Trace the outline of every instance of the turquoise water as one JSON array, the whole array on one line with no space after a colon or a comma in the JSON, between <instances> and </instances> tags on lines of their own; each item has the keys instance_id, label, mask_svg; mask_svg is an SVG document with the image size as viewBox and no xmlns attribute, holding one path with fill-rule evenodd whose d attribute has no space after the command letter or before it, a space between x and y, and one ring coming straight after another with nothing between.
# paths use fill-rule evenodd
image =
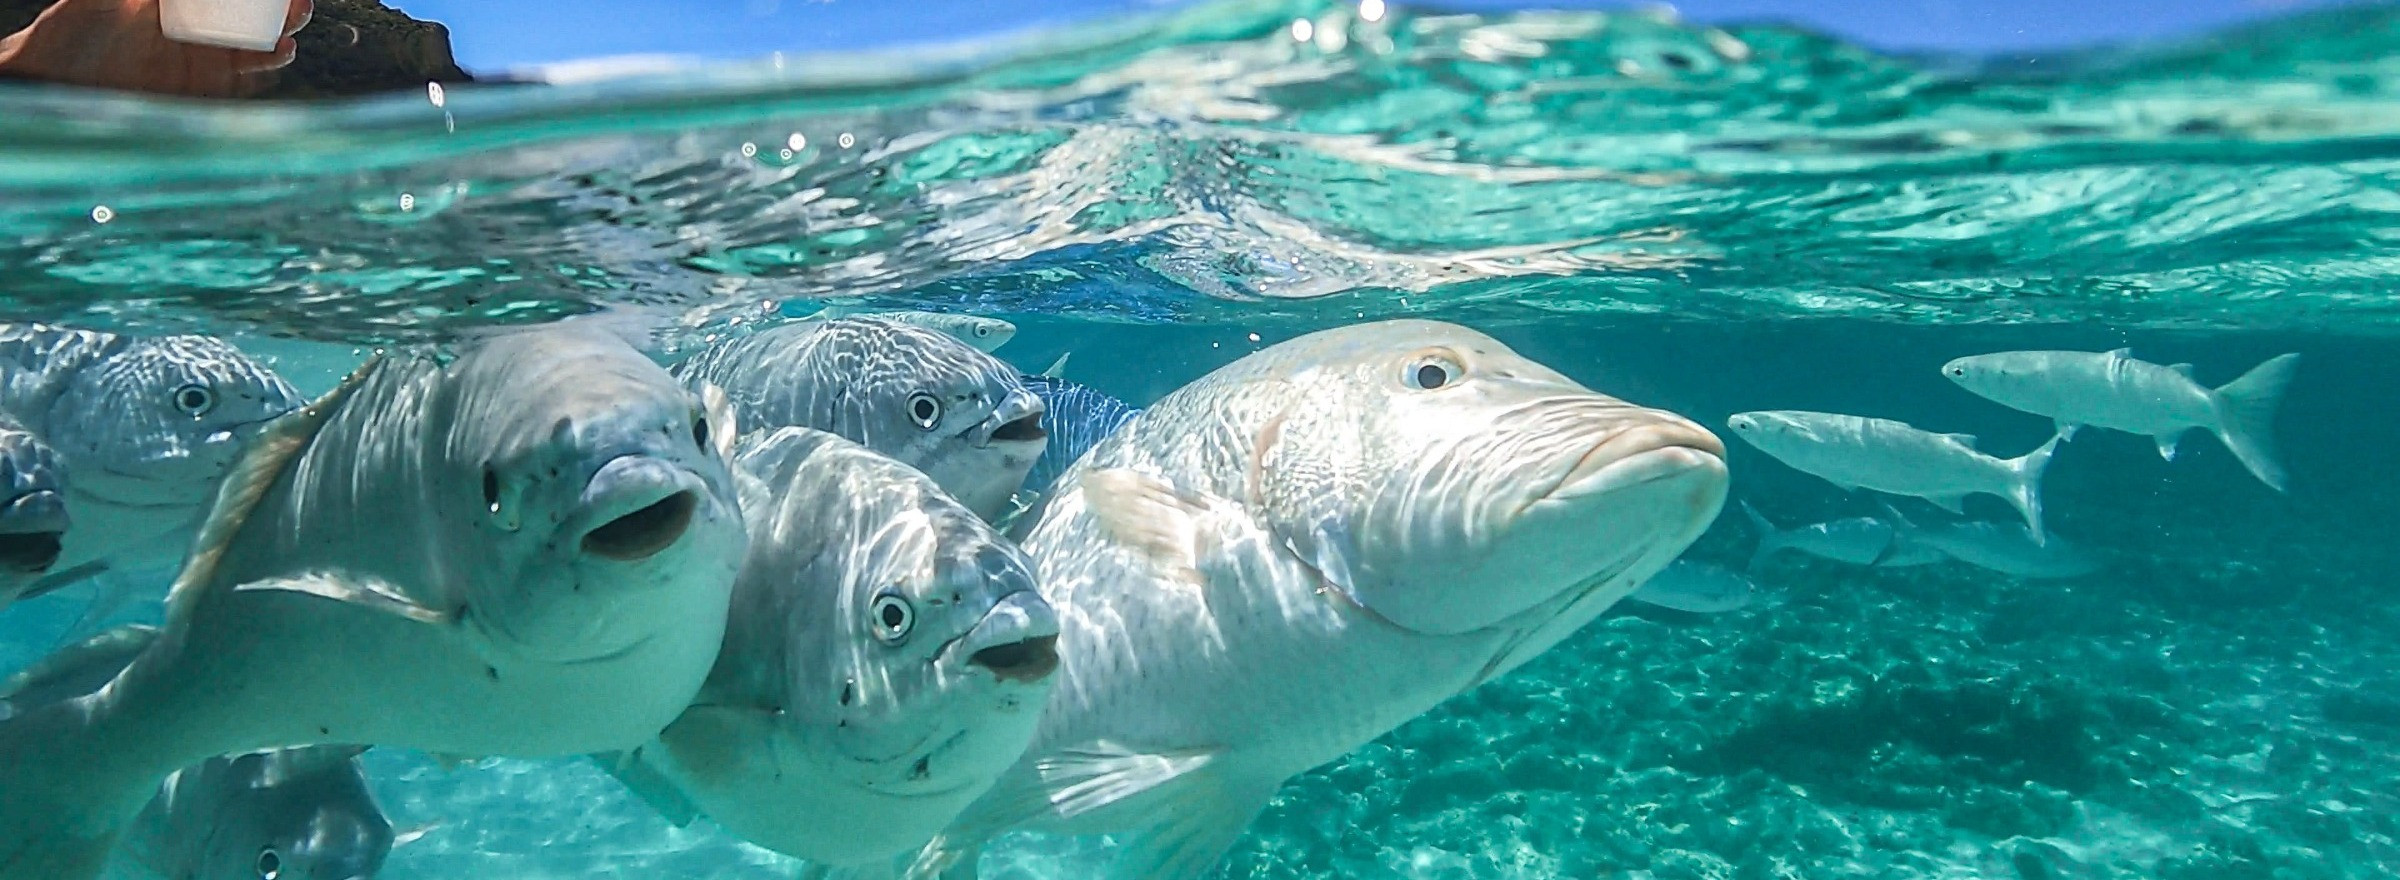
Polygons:
<instances>
[{"instance_id":1,"label":"turquoise water","mask_svg":"<svg viewBox=\"0 0 2400 880\"><path fill-rule=\"evenodd\" d=\"M1288 786L1227 860L1231 877L2380 877L2400 871L2400 605L2393 596L2395 297L2400 259L2400 11L2317 13L2166 47L2019 58L1896 57L1774 27L1699 29L1643 13L1451 16L1311 3L1225 3L1017 44L863 60L795 57L621 82L450 90L346 105L230 108L0 93L0 318L229 334L321 392L369 346L592 312L683 346L813 300L997 314L1022 328L1000 355L1031 371L1072 350L1072 377L1141 404L1246 352L1321 326L1408 314L1470 323L1599 390L1721 426L1737 410L1816 409L1896 417L2012 455L2048 437L2047 422L1964 394L1936 372L1950 357L2019 348L2116 349L2159 363L2191 362L2211 386L2287 350L2304 358L2278 426L2292 491L2266 490L2198 433L2169 464L2142 438L2093 431L2063 448L2045 483L2051 528L2102 556L2097 573L2029 582L1954 563L1888 570L1780 557L1756 574L1771 599L1705 617L1626 605L1531 664ZM367 761L396 824L441 823L394 854L387 876L783 876L791 866L704 825L674 830L585 763L493 760L449 770L418 754L375 751ZM1874 503L1788 469L1729 436L1734 493L1786 525L1875 512ZM0 665L28 663L78 616L82 597L65 593L12 608L0 626ZM991 854L986 878L1083 876L1097 844L1026 838ZM1730 509L1690 556L1739 566L1754 537Z\"/></svg>"}]
</instances>

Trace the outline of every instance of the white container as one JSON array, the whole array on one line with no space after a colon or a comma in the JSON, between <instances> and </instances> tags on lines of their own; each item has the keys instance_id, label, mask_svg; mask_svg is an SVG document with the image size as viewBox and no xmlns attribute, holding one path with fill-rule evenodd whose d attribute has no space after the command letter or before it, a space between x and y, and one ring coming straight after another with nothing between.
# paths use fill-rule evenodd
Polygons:
<instances>
[{"instance_id":1,"label":"white container","mask_svg":"<svg viewBox=\"0 0 2400 880\"><path fill-rule=\"evenodd\" d=\"M282 37L290 0L160 0L161 25L166 37L180 42L256 51L271 51Z\"/></svg>"}]
</instances>

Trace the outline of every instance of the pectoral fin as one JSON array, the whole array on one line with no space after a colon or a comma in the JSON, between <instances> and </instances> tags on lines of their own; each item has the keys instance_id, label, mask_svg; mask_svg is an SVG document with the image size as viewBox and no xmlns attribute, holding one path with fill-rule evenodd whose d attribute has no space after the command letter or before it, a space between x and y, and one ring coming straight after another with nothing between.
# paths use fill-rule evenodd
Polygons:
<instances>
[{"instance_id":1,"label":"pectoral fin","mask_svg":"<svg viewBox=\"0 0 2400 880\"><path fill-rule=\"evenodd\" d=\"M372 579L335 577L330 575L311 574L242 583L232 587L234 592L288 592L320 597L353 606L430 624L447 625L456 622L457 616L450 610L430 608L399 592L389 585Z\"/></svg>"}]
</instances>

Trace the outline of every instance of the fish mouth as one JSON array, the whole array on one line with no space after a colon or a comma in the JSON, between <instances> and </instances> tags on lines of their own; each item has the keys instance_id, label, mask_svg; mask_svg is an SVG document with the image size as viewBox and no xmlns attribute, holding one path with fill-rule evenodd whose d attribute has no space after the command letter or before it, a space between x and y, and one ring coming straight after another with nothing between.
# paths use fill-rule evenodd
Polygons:
<instances>
[{"instance_id":1,"label":"fish mouth","mask_svg":"<svg viewBox=\"0 0 2400 880\"><path fill-rule=\"evenodd\" d=\"M1029 683L1045 679L1058 668L1060 659L1056 649L1057 635L1035 637L981 649L969 656L967 663L985 668L1002 681Z\"/></svg>"},{"instance_id":2,"label":"fish mouth","mask_svg":"<svg viewBox=\"0 0 2400 880\"><path fill-rule=\"evenodd\" d=\"M610 460L595 473L582 496L583 520L597 522L581 531L578 544L584 553L613 561L636 562L648 559L676 544L688 532L700 506L701 487L697 476L658 458L642 455L624 455Z\"/></svg>"},{"instance_id":3,"label":"fish mouth","mask_svg":"<svg viewBox=\"0 0 2400 880\"><path fill-rule=\"evenodd\" d=\"M1059 629L1055 610L1034 590L1020 590L1001 597L977 624L946 647L944 653L954 657L964 653L964 664L987 672L1003 683L1036 684L1050 677L1062 663L1057 647Z\"/></svg>"},{"instance_id":4,"label":"fish mouth","mask_svg":"<svg viewBox=\"0 0 2400 880\"><path fill-rule=\"evenodd\" d=\"M63 549L63 534L71 523L61 492L45 489L26 493L10 499L4 508L0 508L0 569L29 573L47 571L56 561Z\"/></svg>"},{"instance_id":5,"label":"fish mouth","mask_svg":"<svg viewBox=\"0 0 2400 880\"><path fill-rule=\"evenodd\" d=\"M1618 491L1652 482L1682 477L1700 469L1724 469L1725 446L1714 434L1687 421L1677 420L1643 425L1615 433L1586 451L1548 490L1536 495L1531 503L1560 502Z\"/></svg>"},{"instance_id":6,"label":"fish mouth","mask_svg":"<svg viewBox=\"0 0 2400 880\"><path fill-rule=\"evenodd\" d=\"M1039 397L1021 387L1009 392L992 412L972 430L972 438L977 446L988 446L994 443L1030 443L1044 441L1048 435L1041 422L1047 410Z\"/></svg>"}]
</instances>

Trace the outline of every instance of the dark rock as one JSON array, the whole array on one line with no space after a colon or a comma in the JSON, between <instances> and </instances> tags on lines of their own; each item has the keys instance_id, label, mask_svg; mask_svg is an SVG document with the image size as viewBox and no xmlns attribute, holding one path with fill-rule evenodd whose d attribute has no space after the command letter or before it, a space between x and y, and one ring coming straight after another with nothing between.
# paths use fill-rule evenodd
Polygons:
<instances>
[{"instance_id":1,"label":"dark rock","mask_svg":"<svg viewBox=\"0 0 2400 880\"><path fill-rule=\"evenodd\" d=\"M440 23L415 19L376 0L316 0L316 10L312 22L295 37L299 47L294 63L270 75L272 84L252 97L263 99L309 99L360 95L399 90L423 89L427 82L466 83L476 79L454 62L448 29ZM14 33L29 24L53 0L0 0L0 34Z\"/></svg>"}]
</instances>

